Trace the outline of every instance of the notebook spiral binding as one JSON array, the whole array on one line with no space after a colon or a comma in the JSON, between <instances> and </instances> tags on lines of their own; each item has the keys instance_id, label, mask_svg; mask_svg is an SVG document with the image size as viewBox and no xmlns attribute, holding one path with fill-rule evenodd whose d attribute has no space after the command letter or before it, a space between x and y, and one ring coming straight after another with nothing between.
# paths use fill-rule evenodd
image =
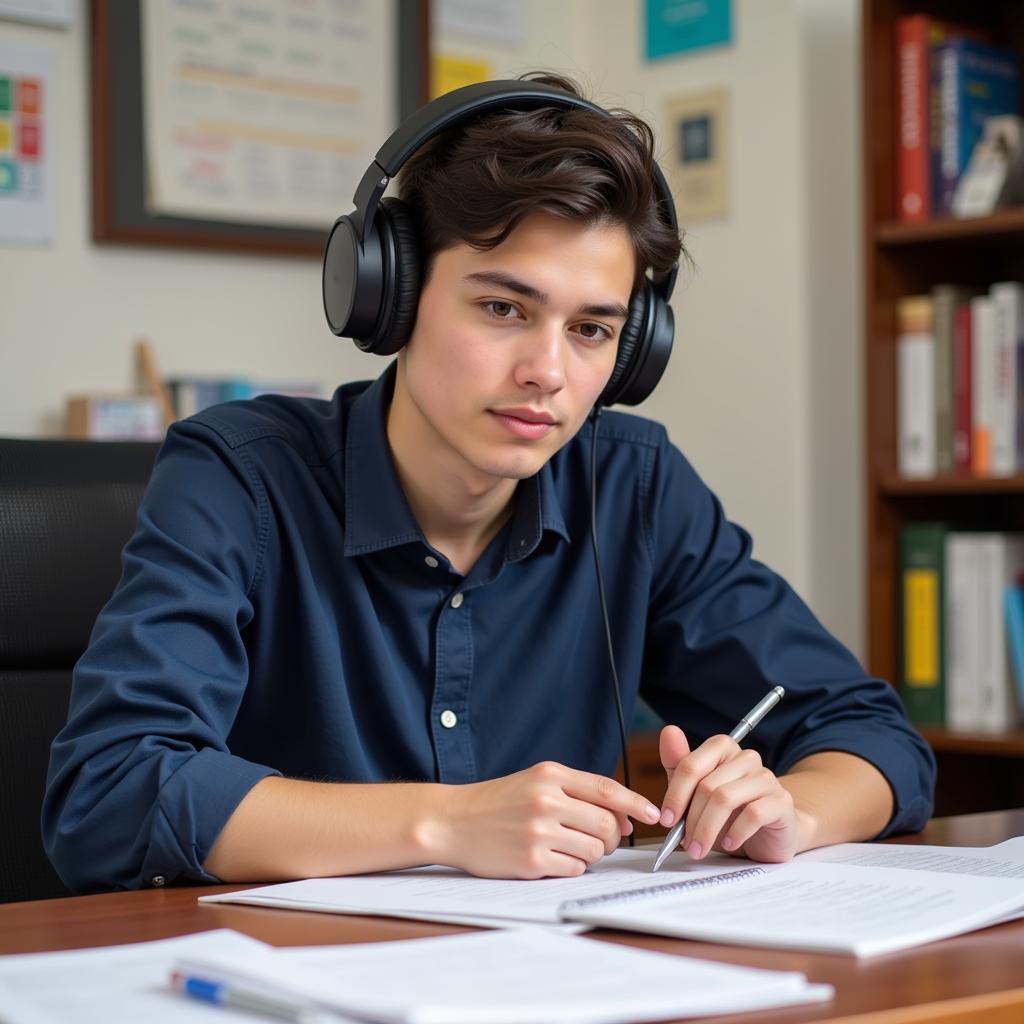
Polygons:
<instances>
[{"instance_id":1,"label":"notebook spiral binding","mask_svg":"<svg viewBox=\"0 0 1024 1024\"><path fill-rule=\"evenodd\" d=\"M742 879L767 874L763 867L750 867L724 874L696 878L616 893L611 893L563 902L559 907L559 916L564 917L574 912L614 903L632 901L658 895L711 887Z\"/></svg>"}]
</instances>

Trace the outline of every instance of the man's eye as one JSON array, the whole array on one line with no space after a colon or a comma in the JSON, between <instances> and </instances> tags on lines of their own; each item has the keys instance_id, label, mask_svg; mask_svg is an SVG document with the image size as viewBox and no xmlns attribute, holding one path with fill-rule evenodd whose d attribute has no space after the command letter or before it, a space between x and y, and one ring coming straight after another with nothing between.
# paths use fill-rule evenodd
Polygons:
<instances>
[{"instance_id":1,"label":"man's eye","mask_svg":"<svg viewBox=\"0 0 1024 1024\"><path fill-rule=\"evenodd\" d=\"M480 308L486 311L488 316L492 316L496 319L518 319L519 307L513 302L505 302L500 299L487 299L487 302L480 302Z\"/></svg>"},{"instance_id":2,"label":"man's eye","mask_svg":"<svg viewBox=\"0 0 1024 1024\"><path fill-rule=\"evenodd\" d=\"M612 337L611 333L604 326L594 323L585 323L580 325L579 329L588 340L602 340Z\"/></svg>"}]
</instances>

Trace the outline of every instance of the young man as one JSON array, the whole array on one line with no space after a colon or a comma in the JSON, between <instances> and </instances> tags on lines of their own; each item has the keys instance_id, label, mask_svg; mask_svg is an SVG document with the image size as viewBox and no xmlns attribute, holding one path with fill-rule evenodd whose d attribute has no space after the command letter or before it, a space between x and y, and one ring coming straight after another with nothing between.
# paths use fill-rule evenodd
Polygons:
<instances>
[{"instance_id":1,"label":"young man","mask_svg":"<svg viewBox=\"0 0 1024 1024\"><path fill-rule=\"evenodd\" d=\"M670 825L688 811L685 850L699 860L713 847L776 862L812 846L920 827L929 816L934 764L887 683L866 677L854 658L825 631L782 579L751 558L751 545L658 425L636 417L607 413L598 439L598 521L611 625L626 716L641 692L667 720L660 746L669 786L661 808L609 779L620 751L589 540L589 414L608 383L631 302L647 271L666 272L680 258L681 241L658 211L650 128L630 115L554 107L490 113L433 138L402 169L400 192L415 216L422 260L415 324L396 361L373 383L342 386L329 403L269 397L215 408L172 427L155 468L117 588L75 673L69 724L55 740L43 820L47 848L62 877L79 891L164 884L177 879L242 881L353 873L440 862L483 876L526 878L577 874L616 847L634 819ZM777 682L788 694L741 750L724 734Z\"/></svg>"}]
</instances>

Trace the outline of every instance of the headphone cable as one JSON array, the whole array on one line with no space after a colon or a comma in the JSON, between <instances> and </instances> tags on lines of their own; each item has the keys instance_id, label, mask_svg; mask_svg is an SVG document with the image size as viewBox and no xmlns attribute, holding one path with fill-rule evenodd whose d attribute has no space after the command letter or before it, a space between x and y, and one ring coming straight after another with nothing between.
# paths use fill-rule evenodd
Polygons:
<instances>
[{"instance_id":1,"label":"headphone cable","mask_svg":"<svg viewBox=\"0 0 1024 1024\"><path fill-rule=\"evenodd\" d=\"M621 691L615 661L613 643L608 612L599 553L597 526L597 462L596 457L599 420L602 412L601 405L596 404L591 414L592 430L590 470L590 484L591 540L609 661L611 673L622 753L624 786L631 789L628 749L621 698ZM635 847L635 828L628 838L630 847Z\"/></svg>"}]
</instances>

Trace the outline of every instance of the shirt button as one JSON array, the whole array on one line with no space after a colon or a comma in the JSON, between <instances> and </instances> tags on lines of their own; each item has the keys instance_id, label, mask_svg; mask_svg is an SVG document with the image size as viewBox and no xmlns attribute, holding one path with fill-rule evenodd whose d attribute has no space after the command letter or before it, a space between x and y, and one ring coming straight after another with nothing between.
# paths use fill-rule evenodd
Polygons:
<instances>
[{"instance_id":1,"label":"shirt button","mask_svg":"<svg viewBox=\"0 0 1024 1024\"><path fill-rule=\"evenodd\" d=\"M445 709L440 715L440 721L443 727L450 729L456 725L458 720L456 715L451 709Z\"/></svg>"},{"instance_id":2,"label":"shirt button","mask_svg":"<svg viewBox=\"0 0 1024 1024\"><path fill-rule=\"evenodd\" d=\"M424 560L427 566L434 568L438 567L439 561L433 556L427 555Z\"/></svg>"},{"instance_id":3,"label":"shirt button","mask_svg":"<svg viewBox=\"0 0 1024 1024\"><path fill-rule=\"evenodd\" d=\"M464 598L462 593L456 593L451 599L450 604L453 609L459 609L463 603Z\"/></svg>"},{"instance_id":4,"label":"shirt button","mask_svg":"<svg viewBox=\"0 0 1024 1024\"><path fill-rule=\"evenodd\" d=\"M151 878L151 882L153 886L157 887L161 887L165 885L166 881L165 876L161 875L156 875Z\"/></svg>"}]
</instances>

